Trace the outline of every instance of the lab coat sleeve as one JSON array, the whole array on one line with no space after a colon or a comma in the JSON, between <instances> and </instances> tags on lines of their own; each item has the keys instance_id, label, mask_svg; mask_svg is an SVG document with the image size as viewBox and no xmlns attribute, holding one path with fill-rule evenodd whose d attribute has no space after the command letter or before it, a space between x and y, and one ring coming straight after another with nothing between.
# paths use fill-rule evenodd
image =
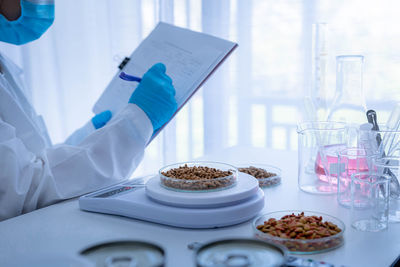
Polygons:
<instances>
[{"instance_id":1,"label":"lab coat sleeve","mask_svg":"<svg viewBox=\"0 0 400 267\"><path fill-rule=\"evenodd\" d=\"M73 145L77 145L80 143L88 136L96 130L91 120L89 120L84 126L80 128L75 131L65 140L64 144Z\"/></svg>"},{"instance_id":2,"label":"lab coat sleeve","mask_svg":"<svg viewBox=\"0 0 400 267\"><path fill-rule=\"evenodd\" d=\"M42 155L35 155L28 150L20 139L16 137L15 128L0 120L0 154L2 158L0 162L0 220L8 218L52 204L60 200L75 197L115 183L127 177L137 166L142 158L145 147L151 136L153 129L150 121L142 110L134 104L129 104L104 127L94 132L88 136L77 146L62 144L46 149Z\"/></svg>"}]
</instances>

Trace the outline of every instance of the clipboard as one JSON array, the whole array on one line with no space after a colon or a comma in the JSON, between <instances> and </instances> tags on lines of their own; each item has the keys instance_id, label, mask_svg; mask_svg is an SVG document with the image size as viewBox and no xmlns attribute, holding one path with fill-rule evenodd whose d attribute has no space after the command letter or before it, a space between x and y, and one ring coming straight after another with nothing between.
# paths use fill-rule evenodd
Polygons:
<instances>
[{"instance_id":1,"label":"clipboard","mask_svg":"<svg viewBox=\"0 0 400 267\"><path fill-rule=\"evenodd\" d=\"M129 59L127 59L120 65L120 69L110 82L102 94L93 107L93 112L97 114L105 110L110 110L112 114L116 114L126 105L132 93L136 88L138 83L131 82L120 79L119 76L122 71L130 75L142 77L147 70L153 65L160 62L166 65L166 74L172 78L176 93L175 97L177 101L178 109L170 119L154 133L148 144L155 138L197 91L236 48L239 44L209 35L174 26L166 23L160 22L150 34L140 44L131 55Z\"/></svg>"}]
</instances>

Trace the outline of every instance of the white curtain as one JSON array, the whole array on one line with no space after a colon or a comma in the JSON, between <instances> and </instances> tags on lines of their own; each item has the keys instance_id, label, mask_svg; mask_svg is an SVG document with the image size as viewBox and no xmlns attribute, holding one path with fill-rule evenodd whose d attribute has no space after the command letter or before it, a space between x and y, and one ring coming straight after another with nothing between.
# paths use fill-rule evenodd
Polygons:
<instances>
[{"instance_id":1,"label":"white curtain","mask_svg":"<svg viewBox=\"0 0 400 267\"><path fill-rule=\"evenodd\" d=\"M239 47L231 57L214 75L148 148L144 160L134 175L155 173L160 166L170 163L189 160L229 146L247 145L285 149L297 149L296 123L301 119L302 98L309 91L312 84L312 23L325 22L329 25L329 42L327 88L328 101L332 98L335 90L335 56L341 54L363 54L365 58L364 89L368 107L377 110L382 122L386 119L395 102L400 100L400 67L400 34L398 10L398 2L393 0L380 3L357 0L346 0L331 1L325 0L161 0L56 0L56 18L53 26L40 40L20 47L0 43L0 50L23 68L27 86L31 89L30 97L38 112L44 116L54 144L61 141L93 116L91 108L116 71L119 64L125 56L129 56L140 42L160 20L180 26L226 38L239 43Z\"/></svg>"}]
</instances>

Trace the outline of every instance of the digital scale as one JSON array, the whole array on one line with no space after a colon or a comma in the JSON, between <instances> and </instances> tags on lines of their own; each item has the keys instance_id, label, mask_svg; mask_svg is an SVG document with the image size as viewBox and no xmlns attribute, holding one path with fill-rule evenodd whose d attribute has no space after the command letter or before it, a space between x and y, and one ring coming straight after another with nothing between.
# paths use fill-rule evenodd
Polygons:
<instances>
[{"instance_id":1,"label":"digital scale","mask_svg":"<svg viewBox=\"0 0 400 267\"><path fill-rule=\"evenodd\" d=\"M218 191L200 192L184 192L171 190L162 186L158 175L153 177L146 183L142 181L132 180L83 196L79 200L80 209L87 211L124 216L132 218L178 227L187 228L212 228L228 226L244 222L254 217L261 211L264 206L264 192L259 187L257 179L247 174L239 172L236 185L230 188Z\"/></svg>"}]
</instances>

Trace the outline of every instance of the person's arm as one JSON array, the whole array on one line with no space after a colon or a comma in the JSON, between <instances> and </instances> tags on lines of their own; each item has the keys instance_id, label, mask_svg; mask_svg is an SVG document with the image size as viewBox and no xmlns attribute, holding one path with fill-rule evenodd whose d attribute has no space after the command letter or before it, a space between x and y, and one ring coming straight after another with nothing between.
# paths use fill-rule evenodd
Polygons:
<instances>
[{"instance_id":1,"label":"person's arm","mask_svg":"<svg viewBox=\"0 0 400 267\"><path fill-rule=\"evenodd\" d=\"M146 145L153 131L151 123L144 112L137 105L128 104L124 110L112 121L106 126L88 136L79 146L61 145L49 148L40 155L36 155L30 152L16 134L14 127L0 120L0 168L0 220L8 218L52 204L60 200L75 197L115 183L125 178L134 170L141 160Z\"/></svg>"},{"instance_id":2,"label":"person's arm","mask_svg":"<svg viewBox=\"0 0 400 267\"><path fill-rule=\"evenodd\" d=\"M144 150L152 134L158 125L166 122L175 111L176 102L174 98L169 96L176 94L170 80L164 79L165 69L149 69L150 75L144 75L145 83L141 83L135 91L140 90L131 97L131 101L139 104L128 103L126 107L109 121L106 126L95 131L84 139L79 145L74 146L63 144L48 148L39 154L34 154L29 150L18 136L15 128L0 119L0 184L0 220L8 218L52 204L60 200L71 198L114 184L128 177L137 166L142 158Z\"/></svg>"},{"instance_id":3,"label":"person's arm","mask_svg":"<svg viewBox=\"0 0 400 267\"><path fill-rule=\"evenodd\" d=\"M96 130L101 128L105 126L110 119L112 118L112 114L111 111L107 110L97 114L82 127L76 130L65 140L64 144L74 145L78 145L79 144L88 136Z\"/></svg>"},{"instance_id":4,"label":"person's arm","mask_svg":"<svg viewBox=\"0 0 400 267\"><path fill-rule=\"evenodd\" d=\"M59 199L64 199L80 195L115 183L128 177L141 161L145 147L152 133L152 126L150 121L146 115L138 106L129 104L104 127L95 131L76 146L64 145L59 145L47 150L46 154L48 158L50 168L56 182L63 193Z\"/></svg>"}]
</instances>

